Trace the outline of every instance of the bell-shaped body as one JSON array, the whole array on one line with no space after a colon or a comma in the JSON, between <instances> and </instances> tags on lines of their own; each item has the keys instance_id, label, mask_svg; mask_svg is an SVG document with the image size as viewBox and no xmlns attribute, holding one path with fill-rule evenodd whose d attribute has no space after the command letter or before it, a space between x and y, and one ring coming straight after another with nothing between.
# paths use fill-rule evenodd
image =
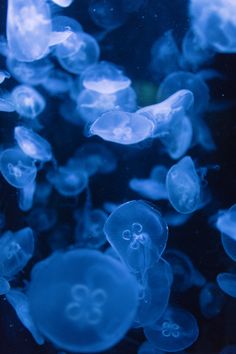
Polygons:
<instances>
[{"instance_id":1,"label":"bell-shaped body","mask_svg":"<svg viewBox=\"0 0 236 354\"><path fill-rule=\"evenodd\" d=\"M103 61L87 68L82 74L80 79L81 83L85 88L99 93L106 94L112 94L124 89L128 88L131 84L131 80L123 74L123 72L113 64Z\"/></svg>"},{"instance_id":2,"label":"bell-shaped body","mask_svg":"<svg viewBox=\"0 0 236 354\"><path fill-rule=\"evenodd\" d=\"M216 227L220 232L232 238L236 243L236 204L235 204L232 206L227 210L221 211L219 214L218 219L217 217Z\"/></svg>"},{"instance_id":3,"label":"bell-shaped body","mask_svg":"<svg viewBox=\"0 0 236 354\"><path fill-rule=\"evenodd\" d=\"M70 6L74 0L52 0L55 4L61 7L65 8Z\"/></svg>"},{"instance_id":4,"label":"bell-shaped body","mask_svg":"<svg viewBox=\"0 0 236 354\"><path fill-rule=\"evenodd\" d=\"M29 157L23 153L20 149L16 148L10 148L3 151L0 156L0 170L3 176L9 184L17 188L22 188L34 181L36 177L37 171L34 161Z\"/></svg>"},{"instance_id":5,"label":"bell-shaped body","mask_svg":"<svg viewBox=\"0 0 236 354\"><path fill-rule=\"evenodd\" d=\"M120 262L97 251L84 249L82 250L74 250L63 253L55 252L47 259L35 265L32 272L32 280L29 286L28 293L31 314L35 324L42 334L58 347L71 352L98 352L108 348L120 341L131 325L137 309L138 301L138 287L135 279Z\"/></svg>"},{"instance_id":6,"label":"bell-shaped body","mask_svg":"<svg viewBox=\"0 0 236 354\"><path fill-rule=\"evenodd\" d=\"M33 229L34 231L39 233L44 232L49 230L56 224L57 220L57 213L56 209L44 207L41 207L37 206L39 207L34 207L28 215L27 220L29 224Z\"/></svg>"},{"instance_id":7,"label":"bell-shaped body","mask_svg":"<svg viewBox=\"0 0 236 354\"><path fill-rule=\"evenodd\" d=\"M229 257L236 262L236 239L235 239L231 237L226 234L222 233L221 236L221 242L223 246L224 250Z\"/></svg>"},{"instance_id":8,"label":"bell-shaped body","mask_svg":"<svg viewBox=\"0 0 236 354\"><path fill-rule=\"evenodd\" d=\"M12 279L15 275L23 269L31 257L34 251L34 238L33 233L31 228L27 227L13 233L13 232L9 231L5 232L0 239L0 263L1 271L3 276L8 279Z\"/></svg>"},{"instance_id":9,"label":"bell-shaped body","mask_svg":"<svg viewBox=\"0 0 236 354\"><path fill-rule=\"evenodd\" d=\"M228 273L221 273L217 275L217 281L218 285L222 291L228 295L233 297L236 298L236 274Z\"/></svg>"},{"instance_id":10,"label":"bell-shaped body","mask_svg":"<svg viewBox=\"0 0 236 354\"><path fill-rule=\"evenodd\" d=\"M193 212L200 207L201 199L201 183L200 179L197 174L194 164L190 156L186 156L179 161L179 162L172 166L168 172L166 179L166 186L168 193L170 202L175 209L179 212L184 214Z\"/></svg>"},{"instance_id":11,"label":"bell-shaped body","mask_svg":"<svg viewBox=\"0 0 236 354\"><path fill-rule=\"evenodd\" d=\"M168 231L166 223L159 212L150 205L142 201L135 201L135 200L123 204L114 210L108 218L105 224L104 229L107 239L117 252L122 259L127 265L131 271L143 274L160 258L165 248L168 236Z\"/></svg>"},{"instance_id":12,"label":"bell-shaped body","mask_svg":"<svg viewBox=\"0 0 236 354\"><path fill-rule=\"evenodd\" d=\"M90 130L91 135L99 135L102 139L120 144L126 145L135 144L140 142L150 137L152 137L153 133L154 125L152 121L145 116L141 114L124 112L122 111L110 111L102 115L91 125Z\"/></svg>"},{"instance_id":13,"label":"bell-shaped body","mask_svg":"<svg viewBox=\"0 0 236 354\"><path fill-rule=\"evenodd\" d=\"M23 126L18 126L14 128L14 136L16 140L18 145L20 148L25 154L33 159L44 162L46 162L52 159L52 152L50 144L43 138L41 136L34 132L30 129Z\"/></svg>"},{"instance_id":14,"label":"bell-shaped body","mask_svg":"<svg viewBox=\"0 0 236 354\"><path fill-rule=\"evenodd\" d=\"M195 318L192 314L185 310L173 307L168 307L166 311L161 318L156 321L152 326L144 328L144 332L147 338L155 347L164 351L171 352L176 352L187 348L193 344L197 340L199 333L198 325Z\"/></svg>"},{"instance_id":15,"label":"bell-shaped body","mask_svg":"<svg viewBox=\"0 0 236 354\"><path fill-rule=\"evenodd\" d=\"M215 317L222 311L223 306L225 302L225 297L223 293L219 287L214 283L206 283L204 287L202 288L200 293L199 296L199 303L201 312L204 317L208 319Z\"/></svg>"},{"instance_id":16,"label":"bell-shaped body","mask_svg":"<svg viewBox=\"0 0 236 354\"><path fill-rule=\"evenodd\" d=\"M8 0L7 23L7 36L8 44L11 55L20 61L30 62L41 58L47 54L51 30L51 20L49 6L46 0Z\"/></svg>"},{"instance_id":17,"label":"bell-shaped body","mask_svg":"<svg viewBox=\"0 0 236 354\"><path fill-rule=\"evenodd\" d=\"M13 89L12 94L12 98L14 102L17 113L23 117L33 119L43 112L42 111L45 109L46 104L45 99L33 88L29 86L23 85L18 85Z\"/></svg>"}]
</instances>

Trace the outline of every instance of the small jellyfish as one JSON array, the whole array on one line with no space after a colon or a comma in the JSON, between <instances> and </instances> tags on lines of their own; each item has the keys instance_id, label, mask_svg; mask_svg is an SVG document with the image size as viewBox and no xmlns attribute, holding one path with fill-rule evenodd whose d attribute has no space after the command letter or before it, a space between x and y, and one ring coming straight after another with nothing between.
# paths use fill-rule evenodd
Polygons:
<instances>
[{"instance_id":1,"label":"small jellyfish","mask_svg":"<svg viewBox=\"0 0 236 354\"><path fill-rule=\"evenodd\" d=\"M0 156L0 170L3 176L9 184L17 188L22 188L31 183L35 180L37 172L36 166L34 161L29 157L23 153L20 149L16 148L10 148L3 151Z\"/></svg>"},{"instance_id":2,"label":"small jellyfish","mask_svg":"<svg viewBox=\"0 0 236 354\"><path fill-rule=\"evenodd\" d=\"M221 242L224 249L224 250L229 257L236 262L236 239L233 238L223 233L221 235Z\"/></svg>"},{"instance_id":3,"label":"small jellyfish","mask_svg":"<svg viewBox=\"0 0 236 354\"><path fill-rule=\"evenodd\" d=\"M95 250L78 249L66 252L56 252L42 262L37 263L33 269L28 290L29 306L33 321L42 334L56 346L71 352L98 352L109 348L121 340L132 324L138 306L138 286L134 277L130 274L122 263Z\"/></svg>"},{"instance_id":4,"label":"small jellyfish","mask_svg":"<svg viewBox=\"0 0 236 354\"><path fill-rule=\"evenodd\" d=\"M67 197L74 197L80 194L86 187L88 183L88 176L85 171L78 169L80 168L75 168L71 166L62 166L64 167L60 167L56 170L51 171L47 174L47 178L48 180L61 195Z\"/></svg>"},{"instance_id":5,"label":"small jellyfish","mask_svg":"<svg viewBox=\"0 0 236 354\"><path fill-rule=\"evenodd\" d=\"M145 335L150 342L155 348L160 349L164 351L171 352L176 352L184 349L189 347L197 340L199 333L198 325L194 316L189 312L185 310L173 307L168 307L166 311L161 318L156 321L152 326L143 328Z\"/></svg>"},{"instance_id":6,"label":"small jellyfish","mask_svg":"<svg viewBox=\"0 0 236 354\"><path fill-rule=\"evenodd\" d=\"M223 292L232 297L236 298L236 274L228 273L219 273L216 278L217 282L218 285Z\"/></svg>"},{"instance_id":7,"label":"small jellyfish","mask_svg":"<svg viewBox=\"0 0 236 354\"><path fill-rule=\"evenodd\" d=\"M12 98L14 102L16 111L20 116L32 119L36 118L45 109L46 103L44 98L35 89L29 86L25 85L18 85L13 89L12 94Z\"/></svg>"},{"instance_id":8,"label":"small jellyfish","mask_svg":"<svg viewBox=\"0 0 236 354\"><path fill-rule=\"evenodd\" d=\"M33 204L34 195L36 187L36 184L34 180L33 182L27 185L19 190L19 202L18 200L19 209L23 211L28 211L32 208Z\"/></svg>"},{"instance_id":9,"label":"small jellyfish","mask_svg":"<svg viewBox=\"0 0 236 354\"><path fill-rule=\"evenodd\" d=\"M76 97L77 109L77 114L84 122L88 123L92 123L102 115L103 113L111 111L117 111L134 112L137 106L136 99L136 94L134 90L130 87L112 94L105 94L99 93L95 91L85 89L80 92Z\"/></svg>"},{"instance_id":10,"label":"small jellyfish","mask_svg":"<svg viewBox=\"0 0 236 354\"><path fill-rule=\"evenodd\" d=\"M8 231L3 234L0 239L0 262L1 272L2 276L7 279L11 279L18 273L22 270L31 258L34 251L34 238L32 228L27 227L14 232Z\"/></svg>"},{"instance_id":11,"label":"small jellyfish","mask_svg":"<svg viewBox=\"0 0 236 354\"><path fill-rule=\"evenodd\" d=\"M51 160L52 158L52 153L51 146L46 140L36 133L30 129L23 126L18 126L14 128L14 136L19 147L25 154L35 160L37 160L42 162L46 162Z\"/></svg>"},{"instance_id":12,"label":"small jellyfish","mask_svg":"<svg viewBox=\"0 0 236 354\"><path fill-rule=\"evenodd\" d=\"M8 0L7 19L7 39L10 52L17 60L24 62L29 62L40 59L45 56L48 52L49 41L52 27L51 24L50 8L46 0Z\"/></svg>"},{"instance_id":13,"label":"small jellyfish","mask_svg":"<svg viewBox=\"0 0 236 354\"><path fill-rule=\"evenodd\" d=\"M36 232L43 233L41 232L46 232L53 228L55 225L57 221L57 213L56 209L47 207L42 207L38 206L33 208L27 216L27 220L29 224L33 229Z\"/></svg>"},{"instance_id":14,"label":"small jellyfish","mask_svg":"<svg viewBox=\"0 0 236 354\"><path fill-rule=\"evenodd\" d=\"M36 327L32 319L32 318L29 307L29 302L27 297L22 291L15 289L11 289L6 295L7 300L14 309L18 317L21 322L29 331L37 343L39 345L45 344L44 343L44 339L41 334Z\"/></svg>"},{"instance_id":15,"label":"small jellyfish","mask_svg":"<svg viewBox=\"0 0 236 354\"><path fill-rule=\"evenodd\" d=\"M42 83L43 88L52 96L59 96L68 92L71 88L72 84L72 80L70 75L61 70L60 70L55 69L50 71L50 72Z\"/></svg>"},{"instance_id":16,"label":"small jellyfish","mask_svg":"<svg viewBox=\"0 0 236 354\"><path fill-rule=\"evenodd\" d=\"M184 214L193 212L199 208L201 203L201 182L199 177L197 173L193 162L190 156L186 156L177 163L171 167L167 174L166 181L166 186L168 193L170 202L174 208L179 212Z\"/></svg>"},{"instance_id":17,"label":"small jellyfish","mask_svg":"<svg viewBox=\"0 0 236 354\"><path fill-rule=\"evenodd\" d=\"M228 236L234 240L236 241L236 204L235 204L228 209L229 210L220 211L216 222L216 228L222 233Z\"/></svg>"},{"instance_id":18,"label":"small jellyfish","mask_svg":"<svg viewBox=\"0 0 236 354\"><path fill-rule=\"evenodd\" d=\"M113 64L108 62L102 61L89 67L83 72L80 78L81 84L87 89L103 94L113 94L121 90L128 88L131 84L131 80L123 74L123 72Z\"/></svg>"},{"instance_id":19,"label":"small jellyfish","mask_svg":"<svg viewBox=\"0 0 236 354\"><path fill-rule=\"evenodd\" d=\"M201 312L204 317L208 319L216 317L222 310L223 306L225 302L225 297L223 293L217 285L218 284L212 283L206 283L204 287L202 288L200 293L199 296L199 303Z\"/></svg>"},{"instance_id":20,"label":"small jellyfish","mask_svg":"<svg viewBox=\"0 0 236 354\"><path fill-rule=\"evenodd\" d=\"M126 145L135 144L140 142L150 137L152 137L154 128L153 122L144 115L135 113L131 113L120 111L111 111L101 115L90 127L90 134L100 136L104 140L114 142L120 144Z\"/></svg>"},{"instance_id":21,"label":"small jellyfish","mask_svg":"<svg viewBox=\"0 0 236 354\"><path fill-rule=\"evenodd\" d=\"M165 259L169 262L173 272L173 279L172 290L179 292L183 292L194 286L202 287L206 281L199 271L195 268L192 262L188 256L184 253L178 250L174 249L168 249L164 255Z\"/></svg>"},{"instance_id":22,"label":"small jellyfish","mask_svg":"<svg viewBox=\"0 0 236 354\"><path fill-rule=\"evenodd\" d=\"M165 248L168 236L168 231L166 223L159 212L146 202L134 200L121 205L112 212L105 223L104 229L107 239L131 271L142 274L156 262L161 256Z\"/></svg>"}]
</instances>

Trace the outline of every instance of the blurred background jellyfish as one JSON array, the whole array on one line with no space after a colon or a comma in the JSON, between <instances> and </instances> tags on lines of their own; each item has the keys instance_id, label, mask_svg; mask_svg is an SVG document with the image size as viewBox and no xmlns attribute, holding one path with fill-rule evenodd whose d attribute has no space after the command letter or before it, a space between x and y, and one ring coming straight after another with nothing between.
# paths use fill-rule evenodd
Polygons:
<instances>
[{"instance_id":1,"label":"blurred background jellyfish","mask_svg":"<svg viewBox=\"0 0 236 354\"><path fill-rule=\"evenodd\" d=\"M232 297L236 298L236 274L230 273L221 273L219 274L218 274L216 279L218 285L223 292Z\"/></svg>"}]
</instances>

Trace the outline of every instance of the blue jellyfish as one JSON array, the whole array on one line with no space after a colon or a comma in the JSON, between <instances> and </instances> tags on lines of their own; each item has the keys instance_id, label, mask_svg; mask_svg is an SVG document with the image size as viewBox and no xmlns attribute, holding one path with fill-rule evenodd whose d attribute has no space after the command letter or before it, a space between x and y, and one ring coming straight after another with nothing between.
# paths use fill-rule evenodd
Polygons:
<instances>
[{"instance_id":1,"label":"blue jellyfish","mask_svg":"<svg viewBox=\"0 0 236 354\"><path fill-rule=\"evenodd\" d=\"M121 90L128 88L131 84L131 80L123 74L123 72L113 64L105 61L102 61L89 67L83 72L80 78L81 83L86 89L90 90L95 91L102 94L113 94Z\"/></svg>"},{"instance_id":2,"label":"blue jellyfish","mask_svg":"<svg viewBox=\"0 0 236 354\"><path fill-rule=\"evenodd\" d=\"M64 94L70 90L72 86L72 80L70 75L61 70L55 69L50 71L50 72L42 83L43 88L52 96L60 96Z\"/></svg>"},{"instance_id":3,"label":"blue jellyfish","mask_svg":"<svg viewBox=\"0 0 236 354\"><path fill-rule=\"evenodd\" d=\"M44 344L44 339L41 334L36 327L32 319L32 318L29 307L29 302L27 297L21 290L15 289L11 289L6 295L7 300L9 303L14 309L17 315L17 316L21 322L29 331L37 343L37 344L41 345Z\"/></svg>"},{"instance_id":4,"label":"blue jellyfish","mask_svg":"<svg viewBox=\"0 0 236 354\"><path fill-rule=\"evenodd\" d=\"M8 0L7 19L7 38L10 54L18 60L25 62L29 62L40 59L48 54L48 48L52 26L51 25L51 18L49 4L44 0Z\"/></svg>"},{"instance_id":5,"label":"blue jellyfish","mask_svg":"<svg viewBox=\"0 0 236 354\"><path fill-rule=\"evenodd\" d=\"M172 307L168 307L167 309L160 319L159 319L151 326L143 328L145 335L152 345L158 349L169 352L176 352L184 349L189 347L197 340L199 333L198 325L194 316L189 312L185 310L178 308Z\"/></svg>"},{"instance_id":6,"label":"blue jellyfish","mask_svg":"<svg viewBox=\"0 0 236 354\"><path fill-rule=\"evenodd\" d=\"M61 7L65 8L70 6L74 0L52 0L55 4Z\"/></svg>"},{"instance_id":7,"label":"blue jellyfish","mask_svg":"<svg viewBox=\"0 0 236 354\"><path fill-rule=\"evenodd\" d=\"M232 297L236 298L236 274L230 273L219 273L216 278L217 282L218 285L223 292Z\"/></svg>"},{"instance_id":8,"label":"blue jellyfish","mask_svg":"<svg viewBox=\"0 0 236 354\"><path fill-rule=\"evenodd\" d=\"M168 193L170 202L175 209L179 212L184 214L193 212L199 208L201 203L201 182L199 177L197 173L193 162L190 156L184 156L181 160L171 167L167 174L166 181L166 186Z\"/></svg>"},{"instance_id":9,"label":"blue jellyfish","mask_svg":"<svg viewBox=\"0 0 236 354\"><path fill-rule=\"evenodd\" d=\"M73 197L79 195L86 187L88 183L88 177L87 173L83 170L69 166L65 166L61 167L57 168L59 169L49 171L47 175L47 177L48 181L52 184L59 194L66 197Z\"/></svg>"},{"instance_id":10,"label":"blue jellyfish","mask_svg":"<svg viewBox=\"0 0 236 354\"><path fill-rule=\"evenodd\" d=\"M15 104L11 96L8 92L0 90L0 112L14 112L16 108L15 109Z\"/></svg>"},{"instance_id":11,"label":"blue jellyfish","mask_svg":"<svg viewBox=\"0 0 236 354\"><path fill-rule=\"evenodd\" d=\"M112 94L103 94L95 91L84 89L78 94L76 98L77 110L79 116L84 122L89 123L93 123L97 119L104 113L111 111L117 111L134 112L136 109L136 94L134 90L130 87L116 92Z\"/></svg>"},{"instance_id":12,"label":"blue jellyfish","mask_svg":"<svg viewBox=\"0 0 236 354\"><path fill-rule=\"evenodd\" d=\"M234 240L235 240L236 243L236 204L235 204L228 209L229 210L220 211L216 222L216 228L222 233L228 236Z\"/></svg>"},{"instance_id":13,"label":"blue jellyfish","mask_svg":"<svg viewBox=\"0 0 236 354\"><path fill-rule=\"evenodd\" d=\"M0 170L3 176L8 183L16 188L22 188L34 181L36 177L37 171L34 161L29 157L22 152L19 148L10 148L3 151L0 156Z\"/></svg>"},{"instance_id":14,"label":"blue jellyfish","mask_svg":"<svg viewBox=\"0 0 236 354\"><path fill-rule=\"evenodd\" d=\"M28 211L32 208L33 204L34 195L36 187L36 184L34 180L32 183L28 184L19 190L19 199L18 203L19 207L22 211Z\"/></svg>"},{"instance_id":15,"label":"blue jellyfish","mask_svg":"<svg viewBox=\"0 0 236 354\"><path fill-rule=\"evenodd\" d=\"M55 48L55 54L60 65L67 71L74 74L79 74L83 72L86 68L93 64L97 62L100 54L100 50L97 41L90 35L86 33L82 32L75 32L71 31L69 37Z\"/></svg>"},{"instance_id":16,"label":"blue jellyfish","mask_svg":"<svg viewBox=\"0 0 236 354\"><path fill-rule=\"evenodd\" d=\"M135 144L140 142L150 137L152 137L154 129L154 122L144 115L136 113L132 113L121 111L111 111L101 115L90 127L90 135L99 135L102 139L120 144L126 145Z\"/></svg>"},{"instance_id":17,"label":"blue jellyfish","mask_svg":"<svg viewBox=\"0 0 236 354\"><path fill-rule=\"evenodd\" d=\"M35 206L30 212L27 216L27 220L29 224L33 229L35 232L39 232L39 233L43 232L48 231L54 227L56 223L58 218L56 209L54 208L45 207L39 206Z\"/></svg>"},{"instance_id":18,"label":"blue jellyfish","mask_svg":"<svg viewBox=\"0 0 236 354\"><path fill-rule=\"evenodd\" d=\"M165 248L168 236L168 230L165 222L160 213L149 204L143 201L137 201L133 200L123 204L114 210L108 218L105 224L104 229L107 239L131 271L143 274L160 258Z\"/></svg>"},{"instance_id":19,"label":"blue jellyfish","mask_svg":"<svg viewBox=\"0 0 236 354\"><path fill-rule=\"evenodd\" d=\"M222 233L221 236L221 242L225 252L226 252L227 256L229 256L232 260L236 261L236 239L235 239L231 237L226 234Z\"/></svg>"},{"instance_id":20,"label":"blue jellyfish","mask_svg":"<svg viewBox=\"0 0 236 354\"><path fill-rule=\"evenodd\" d=\"M44 205L48 205L50 196L51 196L52 190L53 188L51 184L47 181L39 182L41 181L37 182L34 198L34 200L35 204Z\"/></svg>"},{"instance_id":21,"label":"blue jellyfish","mask_svg":"<svg viewBox=\"0 0 236 354\"><path fill-rule=\"evenodd\" d=\"M236 30L235 17L236 5L235 1L229 0L216 0L213 2L208 2L204 0L191 0L189 10L190 8L190 15L192 19L192 27L193 31L197 38L200 47L212 49L213 51L223 53L236 53L236 41L235 34Z\"/></svg>"},{"instance_id":22,"label":"blue jellyfish","mask_svg":"<svg viewBox=\"0 0 236 354\"><path fill-rule=\"evenodd\" d=\"M52 158L52 153L51 146L46 140L36 133L30 129L23 126L18 126L14 128L14 136L18 145L23 152L28 156L35 160L41 161L42 162L46 162L51 160Z\"/></svg>"},{"instance_id":23,"label":"blue jellyfish","mask_svg":"<svg viewBox=\"0 0 236 354\"><path fill-rule=\"evenodd\" d=\"M50 257L35 265L32 272L32 279L28 287L29 307L33 320L40 332L56 346L72 352L98 352L109 348L121 340L132 324L138 306L138 286L135 279L120 262L95 250L80 249L66 252L55 252Z\"/></svg>"},{"instance_id":24,"label":"blue jellyfish","mask_svg":"<svg viewBox=\"0 0 236 354\"><path fill-rule=\"evenodd\" d=\"M45 108L46 104L45 100L42 95L33 88L29 86L25 85L18 85L13 89L12 94L12 98L14 102L16 111L20 116L32 119L36 118Z\"/></svg>"},{"instance_id":25,"label":"blue jellyfish","mask_svg":"<svg viewBox=\"0 0 236 354\"><path fill-rule=\"evenodd\" d=\"M70 32L82 32L83 30L81 24L76 20L70 17L66 16L59 15L55 15L52 19L52 28L53 32L57 33ZM60 45L57 45L56 50L60 51L61 50L65 55L66 48L63 47L63 45L60 49Z\"/></svg>"},{"instance_id":26,"label":"blue jellyfish","mask_svg":"<svg viewBox=\"0 0 236 354\"><path fill-rule=\"evenodd\" d=\"M31 258L33 254L34 250L34 237L32 229L27 227L14 232L8 231L3 234L0 239L0 262L1 272L2 276L7 279L11 279L18 273L22 270Z\"/></svg>"},{"instance_id":27,"label":"blue jellyfish","mask_svg":"<svg viewBox=\"0 0 236 354\"><path fill-rule=\"evenodd\" d=\"M225 297L223 293L217 285L218 284L212 283L206 283L204 287L201 290L199 296L199 304L201 312L204 317L208 319L215 317L222 311L223 306L225 302Z\"/></svg>"},{"instance_id":28,"label":"blue jellyfish","mask_svg":"<svg viewBox=\"0 0 236 354\"><path fill-rule=\"evenodd\" d=\"M8 293L10 289L10 285L8 281L3 277L0 274L0 295L4 295Z\"/></svg>"},{"instance_id":29,"label":"blue jellyfish","mask_svg":"<svg viewBox=\"0 0 236 354\"><path fill-rule=\"evenodd\" d=\"M194 266L190 258L184 253L178 250L174 249L168 249L164 254L165 259L169 262L173 272L173 279L172 290L180 292L183 292L194 286L202 287L206 281L202 275Z\"/></svg>"}]
</instances>

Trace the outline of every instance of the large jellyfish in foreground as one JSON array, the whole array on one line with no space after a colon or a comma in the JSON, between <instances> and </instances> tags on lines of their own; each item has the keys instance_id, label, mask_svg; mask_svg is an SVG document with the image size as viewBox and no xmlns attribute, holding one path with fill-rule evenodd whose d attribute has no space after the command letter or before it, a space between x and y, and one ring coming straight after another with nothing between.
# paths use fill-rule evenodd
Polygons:
<instances>
[{"instance_id":1,"label":"large jellyfish in foreground","mask_svg":"<svg viewBox=\"0 0 236 354\"><path fill-rule=\"evenodd\" d=\"M138 287L135 279L120 262L97 251L84 249L82 250L74 250L63 253L55 252L47 259L35 265L32 274L32 280L29 286L28 293L30 310L34 322L39 331L55 345L71 352L95 352L104 350L117 343L131 326L137 309L138 301Z\"/></svg>"}]
</instances>

